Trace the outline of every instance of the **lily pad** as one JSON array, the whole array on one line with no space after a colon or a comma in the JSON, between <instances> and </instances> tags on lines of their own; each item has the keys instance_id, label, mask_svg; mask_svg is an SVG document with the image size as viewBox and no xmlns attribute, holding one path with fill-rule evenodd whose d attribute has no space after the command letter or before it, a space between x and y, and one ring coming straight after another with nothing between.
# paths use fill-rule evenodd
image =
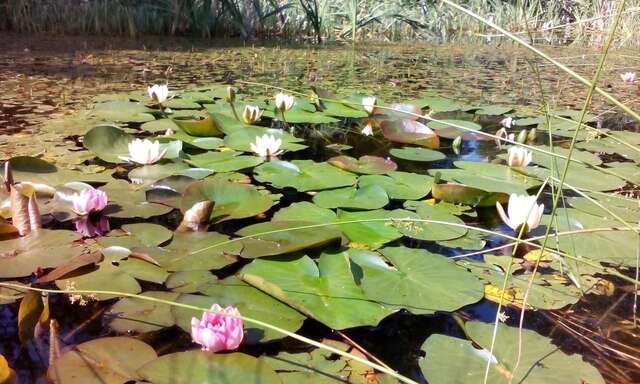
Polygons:
<instances>
[{"instance_id":1,"label":"lily pad","mask_svg":"<svg viewBox=\"0 0 640 384\"><path fill-rule=\"evenodd\" d=\"M425 148L415 147L406 147L402 148L394 148L390 150L390 154L395 157L406 160L425 162L436 161L445 159L446 157L444 154L438 151Z\"/></svg>"},{"instance_id":2,"label":"lily pad","mask_svg":"<svg viewBox=\"0 0 640 384\"><path fill-rule=\"evenodd\" d=\"M328 226L320 228L314 226L317 223L304 221L273 221L262 223L254 224L241 229L237 234L248 238L242 239L242 257L249 258L277 255L293 252L316 247L337 241L341 238L341 231L334 226ZM311 228L305 228L311 226Z\"/></svg>"},{"instance_id":3,"label":"lily pad","mask_svg":"<svg viewBox=\"0 0 640 384\"><path fill-rule=\"evenodd\" d=\"M258 191L254 185L235 183L217 179L207 179L194 183L185 189L180 209L184 212L200 201L214 201L214 208L211 214L211 219L219 222L236 219L251 217L266 211L271 208L274 202L270 195Z\"/></svg>"},{"instance_id":4,"label":"lily pad","mask_svg":"<svg viewBox=\"0 0 640 384\"><path fill-rule=\"evenodd\" d=\"M244 383L263 384L279 384L280 380L277 375L269 365L254 357L240 353L220 354L210 353L203 351L187 351L164 355L159 358L148 363L138 370L139 374L146 380L155 384L180 384L203 383L230 384Z\"/></svg>"},{"instance_id":5,"label":"lily pad","mask_svg":"<svg viewBox=\"0 0 640 384\"><path fill-rule=\"evenodd\" d=\"M440 145L440 141L437 134L427 126L417 121L408 119L404 119L400 120L386 120L382 122L381 126L384 137L389 140L395 142L420 145L428 148L437 149Z\"/></svg>"},{"instance_id":6,"label":"lily pad","mask_svg":"<svg viewBox=\"0 0 640 384\"><path fill-rule=\"evenodd\" d=\"M171 211L172 207L167 206L146 201L146 195L144 190L136 189L136 186L128 183L124 180L114 180L99 188L109 195L109 205L105 208L104 213L112 217L128 218L135 217L148 218L165 214Z\"/></svg>"},{"instance_id":7,"label":"lily pad","mask_svg":"<svg viewBox=\"0 0 640 384\"><path fill-rule=\"evenodd\" d=\"M394 171L390 172L385 175L368 175L360 176L358 180L358 186L361 188L371 185L378 185L384 189L390 198L397 199L415 200L426 196L429 192L433 183L433 178L427 175L423 175L407 172Z\"/></svg>"},{"instance_id":8,"label":"lily pad","mask_svg":"<svg viewBox=\"0 0 640 384\"><path fill-rule=\"evenodd\" d=\"M355 250L348 251L349 257L361 268L362 274L359 284L368 298L375 301L391 307L404 308L416 314L429 314L439 311L453 311L463 306L477 302L483 298L483 285L480 280L445 257L420 249L412 249L404 247L387 247L380 250L386 261L374 252Z\"/></svg>"},{"instance_id":9,"label":"lily pad","mask_svg":"<svg viewBox=\"0 0 640 384\"><path fill-rule=\"evenodd\" d=\"M368 245L372 249L376 249L387 243L398 239L402 237L402 233L391 225L391 220L387 220L389 211L379 210L364 211L358 212L351 212L340 210L338 212L337 223L343 222L356 221L352 223L342 224L338 227L352 243Z\"/></svg>"},{"instance_id":10,"label":"lily pad","mask_svg":"<svg viewBox=\"0 0 640 384\"><path fill-rule=\"evenodd\" d=\"M358 189L351 187L318 192L313 198L314 203L323 208L344 208L368 210L381 208L387 205L389 201L386 191L378 185L372 184Z\"/></svg>"},{"instance_id":11,"label":"lily pad","mask_svg":"<svg viewBox=\"0 0 640 384\"><path fill-rule=\"evenodd\" d=\"M55 230L41 229L25 236L9 240L0 241L0 278L11 278L27 276L41 269L59 266L84 252L84 247L73 243L81 239L80 235L74 232L63 230Z\"/></svg>"},{"instance_id":12,"label":"lily pad","mask_svg":"<svg viewBox=\"0 0 640 384\"><path fill-rule=\"evenodd\" d=\"M121 129L112 125L99 125L87 132L83 138L83 143L86 148L102 160L112 163L120 163L125 162L119 157L124 156L129 156L128 143L132 141L134 137L126 133Z\"/></svg>"},{"instance_id":13,"label":"lily pad","mask_svg":"<svg viewBox=\"0 0 640 384\"><path fill-rule=\"evenodd\" d=\"M134 332L141 333L153 331L172 326L175 322L171 312L171 306L166 304L160 303L134 298L123 298L115 304L105 313L105 317L109 320L109 327L119 333ZM145 296L171 301L175 301L180 293L154 291L150 291L143 294Z\"/></svg>"},{"instance_id":14,"label":"lily pad","mask_svg":"<svg viewBox=\"0 0 640 384\"><path fill-rule=\"evenodd\" d=\"M354 185L356 181L355 175L332 166L327 163L319 163L309 160L294 160L290 162L273 161L262 164L254 169L256 181L264 182L268 182L277 188L291 187L301 192L328 189Z\"/></svg>"},{"instance_id":15,"label":"lily pad","mask_svg":"<svg viewBox=\"0 0 640 384\"><path fill-rule=\"evenodd\" d=\"M257 259L242 269L240 275L242 279L333 329L344 329L359 326L376 325L393 311L375 302L369 301L354 281L348 256L346 253L331 254L323 253L318 260L318 264L306 255L281 258Z\"/></svg>"},{"instance_id":16,"label":"lily pad","mask_svg":"<svg viewBox=\"0 0 640 384\"><path fill-rule=\"evenodd\" d=\"M390 160L375 156L363 156L358 159L353 158L349 156L343 155L330 158L327 162L330 164L342 169L359 174L382 174L397 170L397 164Z\"/></svg>"},{"instance_id":17,"label":"lily pad","mask_svg":"<svg viewBox=\"0 0 640 384\"><path fill-rule=\"evenodd\" d=\"M514 328L499 323L493 355L489 353L494 325L474 321L466 323L465 329L471 338L481 348L475 347L472 341L441 335L434 335L428 338L421 348L428 355L419 362L422 371L429 382L434 384L443 383L476 383L483 380L488 362L490 367L488 382L495 383L521 382L534 384L569 383L604 383L603 379L595 368L582 360L580 355L568 355L563 352L548 339L531 330ZM521 333L523 346L521 358L517 371L513 372L518 355L519 337Z\"/></svg>"},{"instance_id":18,"label":"lily pad","mask_svg":"<svg viewBox=\"0 0 640 384\"><path fill-rule=\"evenodd\" d=\"M149 362L155 360L157 356L153 348L139 340L128 337L107 337L93 340L80 344L62 354L49 369L47 375L49 379L57 383L70 384L119 384L130 381L141 380L143 377L137 373L138 369Z\"/></svg>"}]
</instances>

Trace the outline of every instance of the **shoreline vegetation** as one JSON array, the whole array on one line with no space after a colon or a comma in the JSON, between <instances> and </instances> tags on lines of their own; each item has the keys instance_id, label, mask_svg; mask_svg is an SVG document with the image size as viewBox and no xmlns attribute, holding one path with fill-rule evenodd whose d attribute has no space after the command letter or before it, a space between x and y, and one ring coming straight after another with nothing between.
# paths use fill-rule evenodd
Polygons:
<instances>
[{"instance_id":1,"label":"shoreline vegetation","mask_svg":"<svg viewBox=\"0 0 640 384\"><path fill-rule=\"evenodd\" d=\"M249 40L285 39L290 41L317 42L360 40L401 41L406 40L422 40L430 42L502 43L509 39L487 26L439 1L423 0L412 2L405 0L386 0L382 2L371 0L81 0L2 0L0 4L0 31L26 33L95 34L95 35L137 37L143 35L190 36L208 38L233 37ZM617 2L610 0L535 0L491 1L469 0L460 4L476 13L486 15L489 20L522 37L530 36L536 43L599 46L603 44ZM620 20L619 31L612 47L637 48L640 37L636 27L640 19L640 0L628 1Z\"/></svg>"}]
</instances>

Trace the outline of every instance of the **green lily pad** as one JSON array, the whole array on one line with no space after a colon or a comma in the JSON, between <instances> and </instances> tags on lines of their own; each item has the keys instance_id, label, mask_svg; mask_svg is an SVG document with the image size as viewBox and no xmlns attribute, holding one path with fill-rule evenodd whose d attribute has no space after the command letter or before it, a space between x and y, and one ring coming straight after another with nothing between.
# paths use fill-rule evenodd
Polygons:
<instances>
[{"instance_id":1,"label":"green lily pad","mask_svg":"<svg viewBox=\"0 0 640 384\"><path fill-rule=\"evenodd\" d=\"M433 178L427 175L423 175L407 172L394 171L386 174L388 175L368 175L360 176L358 180L358 186L361 188L371 185L378 185L384 189L390 198L397 199L415 200L425 197L429 192L433 182Z\"/></svg>"},{"instance_id":2,"label":"green lily pad","mask_svg":"<svg viewBox=\"0 0 640 384\"><path fill-rule=\"evenodd\" d=\"M351 212L339 210L336 222L338 223L348 221L362 221L360 222L342 224L338 227L351 242L358 244L365 244L374 249L378 248L387 243L398 239L402 237L402 233L392 226L390 220L387 220L389 211L379 210L356 212Z\"/></svg>"},{"instance_id":3,"label":"green lily pad","mask_svg":"<svg viewBox=\"0 0 640 384\"><path fill-rule=\"evenodd\" d=\"M323 208L309 202L298 202L290 205L290 206L281 209L274 214L272 221L295 221L302 217L313 223L330 223L334 221L337 215L332 210Z\"/></svg>"},{"instance_id":4,"label":"green lily pad","mask_svg":"<svg viewBox=\"0 0 640 384\"><path fill-rule=\"evenodd\" d=\"M482 138L475 136L468 136L476 131L481 131L482 127L481 125L471 121L465 120L450 120L431 121L427 123L427 127L431 128L438 136L453 139L460 135L465 140L476 140ZM466 128L468 129L457 128L462 127Z\"/></svg>"},{"instance_id":5,"label":"green lily pad","mask_svg":"<svg viewBox=\"0 0 640 384\"><path fill-rule=\"evenodd\" d=\"M243 268L240 274L242 279L333 329L344 329L358 326L377 325L381 319L390 314L391 310L375 302L369 301L354 281L347 253L332 254L322 253L317 264L307 256L295 256L284 258L257 259Z\"/></svg>"},{"instance_id":6,"label":"green lily pad","mask_svg":"<svg viewBox=\"0 0 640 384\"><path fill-rule=\"evenodd\" d=\"M388 247L380 250L386 261L374 252L355 250L348 251L349 257L362 269L362 276L359 284L368 298L389 307L404 308L416 314L429 314L439 311L453 311L466 305L474 303L482 299L484 294L484 288L480 280L445 257L420 249L412 249L404 247Z\"/></svg>"},{"instance_id":7,"label":"green lily pad","mask_svg":"<svg viewBox=\"0 0 640 384\"><path fill-rule=\"evenodd\" d=\"M185 189L180 209L184 212L200 201L213 201L215 205L211 215L211 219L219 222L236 219L251 217L266 211L274 205L274 201L269 194L261 193L253 185L228 182L217 179L207 179L193 183Z\"/></svg>"},{"instance_id":8,"label":"green lily pad","mask_svg":"<svg viewBox=\"0 0 640 384\"><path fill-rule=\"evenodd\" d=\"M465 108L464 105L452 99L427 93L426 93L418 100L412 102L419 105L422 107L428 107L434 112L451 112L461 110Z\"/></svg>"},{"instance_id":9,"label":"green lily pad","mask_svg":"<svg viewBox=\"0 0 640 384\"><path fill-rule=\"evenodd\" d=\"M170 305L134 298L122 298L104 314L109 321L108 326L117 332L122 333L131 332L142 333L154 331L174 325L175 321L172 315ZM154 291L150 291L143 294L145 296L171 301L175 301L180 293Z\"/></svg>"},{"instance_id":10,"label":"green lily pad","mask_svg":"<svg viewBox=\"0 0 640 384\"><path fill-rule=\"evenodd\" d=\"M144 378L136 372L140 367L156 359L157 355L153 348L141 341L128 337L106 337L89 341L78 345L59 356L49 368L47 375L49 379L57 383L72 384L120 384L126 382L140 380Z\"/></svg>"},{"instance_id":11,"label":"green lily pad","mask_svg":"<svg viewBox=\"0 0 640 384\"><path fill-rule=\"evenodd\" d=\"M313 198L314 203L323 208L344 208L368 210L381 208L387 205L389 201L386 191L380 186L373 184L358 189L351 187L318 192Z\"/></svg>"},{"instance_id":12,"label":"green lily pad","mask_svg":"<svg viewBox=\"0 0 640 384\"><path fill-rule=\"evenodd\" d=\"M153 133L164 133L168 131L166 130L171 130L175 132L181 130L172 120L165 118L160 119L147 122L141 125L140 128L145 131Z\"/></svg>"},{"instance_id":13,"label":"green lily pad","mask_svg":"<svg viewBox=\"0 0 640 384\"><path fill-rule=\"evenodd\" d=\"M174 292L183 293L192 293L197 292L199 286L205 283L217 280L217 277L208 270L188 270L186 271L180 271L172 273L169 275L165 282L166 287Z\"/></svg>"},{"instance_id":14,"label":"green lily pad","mask_svg":"<svg viewBox=\"0 0 640 384\"><path fill-rule=\"evenodd\" d=\"M255 177L258 181L271 183L274 187L279 188L291 187L301 192L329 189L354 185L356 181L355 175L332 166L327 163L317 163L310 160L294 160L290 162L273 161L262 164L254 169Z\"/></svg>"},{"instance_id":15,"label":"green lily pad","mask_svg":"<svg viewBox=\"0 0 640 384\"><path fill-rule=\"evenodd\" d=\"M229 237L215 232L193 232L189 233L175 233L170 244L164 247L154 247L139 249L139 251L149 254L155 260L167 271L211 270L223 268L225 266L233 263L237 260L235 256L239 254L241 249L241 242L228 242Z\"/></svg>"},{"instance_id":16,"label":"green lily pad","mask_svg":"<svg viewBox=\"0 0 640 384\"><path fill-rule=\"evenodd\" d=\"M171 239L173 235L172 232L163 226L151 223L137 223L133 224L126 224L122 226L122 229L131 235L141 240L145 246L155 246L163 243Z\"/></svg>"},{"instance_id":17,"label":"green lily pad","mask_svg":"<svg viewBox=\"0 0 640 384\"><path fill-rule=\"evenodd\" d=\"M38 158L26 156L17 156L9 160L15 181L38 183L48 185L53 187L71 182L81 181L84 182L107 182L114 179L111 177L112 170L99 173L85 173L61 168L46 161Z\"/></svg>"},{"instance_id":18,"label":"green lily pad","mask_svg":"<svg viewBox=\"0 0 640 384\"><path fill-rule=\"evenodd\" d=\"M416 239L434 241L450 240L464 236L467 232L467 228L438 223L398 221L393 224L396 229L405 235ZM400 209L392 211L388 216L394 218L405 218L424 219L455 224L463 225L464 221L444 209L428 204L418 204L416 213Z\"/></svg>"},{"instance_id":19,"label":"green lily pad","mask_svg":"<svg viewBox=\"0 0 640 384\"><path fill-rule=\"evenodd\" d=\"M204 112L200 112L192 114L172 117L172 121L183 131L189 135L199 137L211 137L222 136L223 133L216 120L210 115Z\"/></svg>"},{"instance_id":20,"label":"green lily pad","mask_svg":"<svg viewBox=\"0 0 640 384\"><path fill-rule=\"evenodd\" d=\"M113 122L136 123L142 123L155 120L155 117L153 116L154 110L147 107L142 103L123 101L108 101L95 104L95 105L92 115L101 120Z\"/></svg>"},{"instance_id":21,"label":"green lily pad","mask_svg":"<svg viewBox=\"0 0 640 384\"><path fill-rule=\"evenodd\" d=\"M402 119L400 120L386 120L381 123L381 127L384 137L388 140L395 142L420 145L429 148L436 149L439 147L440 143L438 136L434 131L427 126L417 121L409 119Z\"/></svg>"},{"instance_id":22,"label":"green lily pad","mask_svg":"<svg viewBox=\"0 0 640 384\"><path fill-rule=\"evenodd\" d=\"M128 175L129 179L139 184L150 183L172 176L182 175L191 177L195 179L202 179L212 174L214 170L203 168L190 168L186 163L167 163L161 164L146 165L132 169Z\"/></svg>"},{"instance_id":23,"label":"green lily pad","mask_svg":"<svg viewBox=\"0 0 640 384\"><path fill-rule=\"evenodd\" d=\"M527 194L527 190L540 186L542 182L537 177L531 177L515 171L504 165L481 162L465 161L457 161L453 164L459 169L433 169L428 172L433 175L440 173L442 179L459 183L488 192L496 192L508 194L515 193L523 195Z\"/></svg>"},{"instance_id":24,"label":"green lily pad","mask_svg":"<svg viewBox=\"0 0 640 384\"><path fill-rule=\"evenodd\" d=\"M134 137L126 133L121 129L112 125L99 125L87 132L83 138L83 143L86 148L102 160L112 163L120 163L125 162L119 157L124 156L129 156L128 143L132 141Z\"/></svg>"},{"instance_id":25,"label":"green lily pad","mask_svg":"<svg viewBox=\"0 0 640 384\"><path fill-rule=\"evenodd\" d=\"M138 373L146 380L155 384L180 384L203 383L230 384L246 383L261 384L279 384L280 380L277 375L269 365L254 357L240 353L219 354L202 351L187 351L164 355L148 363L139 369Z\"/></svg>"},{"instance_id":26,"label":"green lily pad","mask_svg":"<svg viewBox=\"0 0 640 384\"><path fill-rule=\"evenodd\" d=\"M460 384L481 382L485 375L486 366L490 361L489 383L503 383L516 382L549 384L554 383L604 383L603 379L595 368L582 360L579 354L568 355L563 352L548 339L531 330L514 328L499 323L493 355L489 352L494 326L490 324L475 321L467 322L465 327L467 332L477 347L471 341L443 335L433 335L427 339L421 348L428 355L419 362L424 376L431 384L450 383ZM518 355L519 338L522 334L522 356L516 372L513 371Z\"/></svg>"},{"instance_id":27,"label":"green lily pad","mask_svg":"<svg viewBox=\"0 0 640 384\"><path fill-rule=\"evenodd\" d=\"M390 150L390 154L395 157L406 160L425 162L442 160L446 158L444 154L438 151L425 148L415 147L405 147L403 148L394 148Z\"/></svg>"},{"instance_id":28,"label":"green lily pad","mask_svg":"<svg viewBox=\"0 0 640 384\"><path fill-rule=\"evenodd\" d=\"M83 253L84 247L73 243L81 239L80 235L74 232L63 230L56 230L40 229L25 236L9 240L0 241L0 278L11 278L27 276L42 268L56 267Z\"/></svg>"},{"instance_id":29,"label":"green lily pad","mask_svg":"<svg viewBox=\"0 0 640 384\"><path fill-rule=\"evenodd\" d=\"M254 167L264 162L263 158L256 156L237 156L241 154L235 151L225 152L213 152L209 151L201 154L188 156L190 157L185 161L196 167L210 169L216 172L231 172Z\"/></svg>"},{"instance_id":30,"label":"green lily pad","mask_svg":"<svg viewBox=\"0 0 640 384\"><path fill-rule=\"evenodd\" d=\"M342 169L359 174L382 174L396 170L397 164L390 160L375 156L363 156L357 159L345 155L333 157L327 160L328 163Z\"/></svg>"},{"instance_id":31,"label":"green lily pad","mask_svg":"<svg viewBox=\"0 0 640 384\"><path fill-rule=\"evenodd\" d=\"M333 226L304 228L318 223L303 221L272 221L268 222L255 224L243 228L236 233L240 236L251 236L241 241L243 246L241 255L245 258L253 258L267 256L278 255L316 247L337 241L341 238L341 234L340 230Z\"/></svg>"},{"instance_id":32,"label":"green lily pad","mask_svg":"<svg viewBox=\"0 0 640 384\"><path fill-rule=\"evenodd\" d=\"M487 105L479 107L476 111L475 109L475 114L480 115L485 115L494 116L503 115L512 112L513 108L508 106L492 105Z\"/></svg>"},{"instance_id":33,"label":"green lily pad","mask_svg":"<svg viewBox=\"0 0 640 384\"><path fill-rule=\"evenodd\" d=\"M148 218L165 214L171 211L172 207L154 203L147 202L144 190L135 189L136 186L130 184L123 180L114 180L99 188L108 194L109 200L109 205L105 208L104 213L112 217L128 218L135 217Z\"/></svg>"}]
</instances>

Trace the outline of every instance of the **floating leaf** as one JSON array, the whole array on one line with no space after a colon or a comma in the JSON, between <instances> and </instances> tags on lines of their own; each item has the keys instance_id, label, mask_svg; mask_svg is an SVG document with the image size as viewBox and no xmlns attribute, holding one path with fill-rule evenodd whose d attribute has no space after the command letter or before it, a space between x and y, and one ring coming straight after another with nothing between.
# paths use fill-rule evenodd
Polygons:
<instances>
[{"instance_id":1,"label":"floating leaf","mask_svg":"<svg viewBox=\"0 0 640 384\"><path fill-rule=\"evenodd\" d=\"M371 325L377 325L381 319L391 313L390 309L376 303L369 301L354 281L347 253L332 254L324 252L320 257L317 265L309 256L296 256L281 258L257 259L242 269L240 275L242 279L333 329L344 329L358 326Z\"/></svg>"},{"instance_id":2,"label":"floating leaf","mask_svg":"<svg viewBox=\"0 0 640 384\"><path fill-rule=\"evenodd\" d=\"M185 189L180 209L184 212L200 201L213 201L215 205L211 215L211 219L220 222L228 220L251 217L266 211L271 208L274 202L270 195L258 191L254 185L234 183L218 179L207 179L194 183Z\"/></svg>"},{"instance_id":3,"label":"floating leaf","mask_svg":"<svg viewBox=\"0 0 640 384\"><path fill-rule=\"evenodd\" d=\"M438 136L434 131L425 125L417 121L408 119L404 119L400 120L386 120L382 122L381 126L384 137L391 141L403 143L420 145L430 148L437 149L440 144Z\"/></svg>"},{"instance_id":4,"label":"floating leaf","mask_svg":"<svg viewBox=\"0 0 640 384\"><path fill-rule=\"evenodd\" d=\"M83 138L83 143L86 148L104 161L112 163L120 163L124 162L120 156L129 156L128 143L134 139L133 136L126 133L121 129L112 125L99 125L87 132Z\"/></svg>"},{"instance_id":5,"label":"floating leaf","mask_svg":"<svg viewBox=\"0 0 640 384\"><path fill-rule=\"evenodd\" d=\"M109 309L110 310L104 314L109 321L108 326L117 332L123 333L132 332L143 333L157 330L174 325L175 322L171 312L171 306L166 304L140 299L127 297L120 300ZM175 301L180 293L152 291L144 292L143 296L151 297L169 301Z\"/></svg>"},{"instance_id":6,"label":"floating leaf","mask_svg":"<svg viewBox=\"0 0 640 384\"><path fill-rule=\"evenodd\" d=\"M144 378L136 372L143 365L158 358L155 351L148 345L134 338L126 337L107 337L93 340L80 344L62 354L49 368L47 375L50 380L62 384L121 384L125 382L140 380Z\"/></svg>"},{"instance_id":7,"label":"floating leaf","mask_svg":"<svg viewBox=\"0 0 640 384\"><path fill-rule=\"evenodd\" d=\"M187 351L168 354L150 362L138 370L139 374L146 380L156 384L181 384L204 383L229 384L247 383L258 384L279 384L280 380L277 375L269 365L251 356L240 353L219 354L202 351Z\"/></svg>"},{"instance_id":8,"label":"floating leaf","mask_svg":"<svg viewBox=\"0 0 640 384\"><path fill-rule=\"evenodd\" d=\"M333 242L341 238L341 232L335 226L328 226L320 228L314 227L315 222L297 221L272 221L268 222L255 224L242 228L237 234L244 237L251 236L241 241L243 246L241 255L245 258L253 258L267 256L278 255L316 247ZM305 228L308 226L313 226L310 228Z\"/></svg>"},{"instance_id":9,"label":"floating leaf","mask_svg":"<svg viewBox=\"0 0 640 384\"><path fill-rule=\"evenodd\" d=\"M405 308L415 314L429 314L438 311L453 311L463 306L479 301L483 296L483 286L480 280L445 257L420 249L412 249L404 247L387 247L380 250L386 261L374 252L351 250L347 252L349 256L362 270L360 285L368 298L389 307Z\"/></svg>"},{"instance_id":10,"label":"floating leaf","mask_svg":"<svg viewBox=\"0 0 640 384\"><path fill-rule=\"evenodd\" d=\"M352 243L365 244L374 249L378 248L386 243L399 239L402 235L396 228L392 226L392 222L387 217L389 211L379 210L356 212L350 212L339 210L336 222L358 221L353 223L342 224L338 227Z\"/></svg>"},{"instance_id":11,"label":"floating leaf","mask_svg":"<svg viewBox=\"0 0 640 384\"><path fill-rule=\"evenodd\" d=\"M310 160L294 160L291 162L273 161L262 164L254 169L256 181L264 182L268 182L277 188L291 187L302 192L335 188L354 185L356 181L355 175L332 166L326 163L317 163Z\"/></svg>"},{"instance_id":12,"label":"floating leaf","mask_svg":"<svg viewBox=\"0 0 640 384\"><path fill-rule=\"evenodd\" d=\"M495 325L474 321L466 323L465 329L477 347L471 341L437 334L429 337L421 348L427 355L419 363L426 379L432 384L445 383L476 383L483 380L488 363L490 367L488 382L493 383L524 382L533 384L572 383L604 383L603 379L595 368L582 360L580 355L566 355L548 339L531 330L514 328L499 323L493 356L489 351ZM520 356L518 349L519 343L519 335L522 335L522 343L524 347ZM521 356L517 371L513 371L517 357Z\"/></svg>"},{"instance_id":13,"label":"floating leaf","mask_svg":"<svg viewBox=\"0 0 640 384\"><path fill-rule=\"evenodd\" d=\"M358 159L343 155L330 158L327 162L330 164L342 169L359 174L382 174L396 170L397 164L390 160L375 156L363 156Z\"/></svg>"},{"instance_id":14,"label":"floating leaf","mask_svg":"<svg viewBox=\"0 0 640 384\"><path fill-rule=\"evenodd\" d=\"M109 195L109 204L105 209L104 213L112 217L117 217L126 218L135 217L148 218L165 214L173 209L167 206L146 201L146 195L144 190L136 189L137 186L128 183L124 180L115 180L99 188Z\"/></svg>"},{"instance_id":15,"label":"floating leaf","mask_svg":"<svg viewBox=\"0 0 640 384\"><path fill-rule=\"evenodd\" d=\"M364 210L381 208L387 205L389 201L386 191L378 185L372 184L358 189L351 187L318 192L313 198L314 203L323 208L339 208L362 209Z\"/></svg>"},{"instance_id":16,"label":"floating leaf","mask_svg":"<svg viewBox=\"0 0 640 384\"><path fill-rule=\"evenodd\" d=\"M84 248L73 243L82 237L74 232L63 230L55 230L41 229L26 236L0 242L0 278L11 278L27 276L39 269L54 267L58 266L79 255L83 252Z\"/></svg>"},{"instance_id":17,"label":"floating leaf","mask_svg":"<svg viewBox=\"0 0 640 384\"><path fill-rule=\"evenodd\" d=\"M438 151L425 148L415 147L404 147L402 148L394 148L390 150L390 154L395 157L406 160L426 162L442 160L446 158L444 154Z\"/></svg>"},{"instance_id":18,"label":"floating leaf","mask_svg":"<svg viewBox=\"0 0 640 384\"><path fill-rule=\"evenodd\" d=\"M429 192L433 182L433 178L427 175L422 175L414 173L394 171L386 174L388 175L368 175L360 176L358 180L358 186L362 188L369 185L378 185L384 189L390 198L397 199L415 200L426 196Z\"/></svg>"}]
</instances>

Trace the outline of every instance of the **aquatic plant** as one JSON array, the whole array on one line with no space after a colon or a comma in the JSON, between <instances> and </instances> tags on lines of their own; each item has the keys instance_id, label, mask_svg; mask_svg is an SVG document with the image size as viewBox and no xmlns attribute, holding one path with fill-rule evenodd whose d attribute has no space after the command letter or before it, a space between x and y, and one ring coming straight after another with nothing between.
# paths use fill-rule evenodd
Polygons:
<instances>
[{"instance_id":1,"label":"aquatic plant","mask_svg":"<svg viewBox=\"0 0 640 384\"><path fill-rule=\"evenodd\" d=\"M507 163L509 167L525 167L531 163L533 154L530 150L519 146L513 146L508 149Z\"/></svg>"},{"instance_id":2,"label":"aquatic plant","mask_svg":"<svg viewBox=\"0 0 640 384\"><path fill-rule=\"evenodd\" d=\"M630 85L634 84L636 79L636 73L634 72L625 72L627 73L620 74L620 76L622 80L625 84Z\"/></svg>"},{"instance_id":3,"label":"aquatic plant","mask_svg":"<svg viewBox=\"0 0 640 384\"><path fill-rule=\"evenodd\" d=\"M210 352L216 352L228 350L234 350L239 347L244 337L244 332L242 320L238 318L239 314L238 309L231 306L223 308L217 304L213 304L211 308L214 313L208 312L203 313L201 319L193 317L191 321L191 334L194 342L201 345L203 350Z\"/></svg>"},{"instance_id":4,"label":"aquatic plant","mask_svg":"<svg viewBox=\"0 0 640 384\"><path fill-rule=\"evenodd\" d=\"M517 232L524 226L523 230L525 233L537 228L541 221L544 210L544 204L537 205L537 197L524 195L511 194L509 197L508 206L508 215L504 210L501 204L497 202L496 207L500 216L504 223Z\"/></svg>"},{"instance_id":5,"label":"aquatic plant","mask_svg":"<svg viewBox=\"0 0 640 384\"><path fill-rule=\"evenodd\" d=\"M166 153L168 149L160 150L160 141L153 141L146 139L133 139L128 145L129 156L120 156L120 159L129 162L145 165L153 164L159 161Z\"/></svg>"},{"instance_id":6,"label":"aquatic plant","mask_svg":"<svg viewBox=\"0 0 640 384\"><path fill-rule=\"evenodd\" d=\"M281 149L282 143L282 139L277 139L272 135L265 134L265 135L256 138L255 143L251 143L250 146L251 150L259 156L269 159L275 158L285 151Z\"/></svg>"}]
</instances>

